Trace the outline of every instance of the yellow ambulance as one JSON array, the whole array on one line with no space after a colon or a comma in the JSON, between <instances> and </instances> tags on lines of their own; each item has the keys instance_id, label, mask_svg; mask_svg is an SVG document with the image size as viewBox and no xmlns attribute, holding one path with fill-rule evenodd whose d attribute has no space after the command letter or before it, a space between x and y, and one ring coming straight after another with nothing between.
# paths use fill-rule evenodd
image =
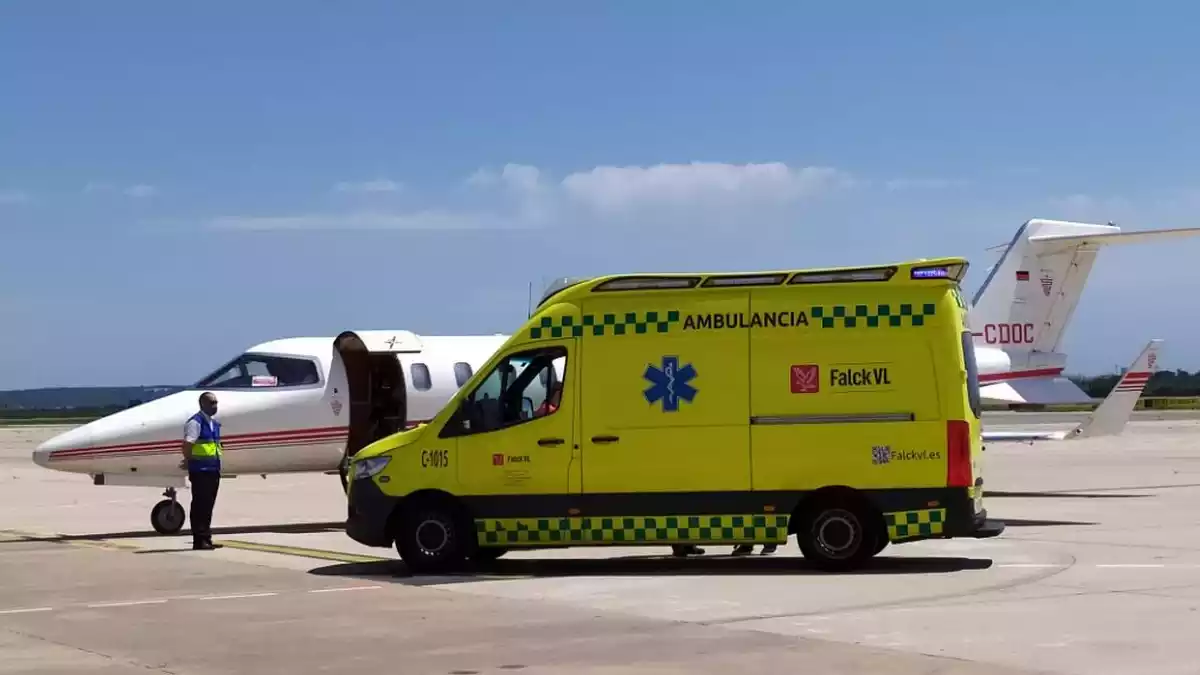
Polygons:
<instances>
[{"instance_id":1,"label":"yellow ambulance","mask_svg":"<svg viewBox=\"0 0 1200 675\"><path fill-rule=\"evenodd\" d=\"M781 544L794 534L802 554L822 570L858 568L889 544L934 538L998 536L1004 528L982 509L980 394L966 308L959 286L968 261L957 257L869 267L735 273L609 275L565 284L545 297L532 315L428 424L381 439L357 453L349 478L347 535L364 545L395 548L412 572L449 571L468 560L489 561L512 549L578 546L635 546Z\"/></svg>"}]
</instances>

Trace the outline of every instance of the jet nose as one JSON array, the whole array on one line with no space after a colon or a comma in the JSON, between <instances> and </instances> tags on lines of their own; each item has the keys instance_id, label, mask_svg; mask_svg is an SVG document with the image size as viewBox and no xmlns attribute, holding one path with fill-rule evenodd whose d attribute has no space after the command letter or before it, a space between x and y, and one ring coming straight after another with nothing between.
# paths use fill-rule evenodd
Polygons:
<instances>
[{"instance_id":1,"label":"jet nose","mask_svg":"<svg viewBox=\"0 0 1200 675\"><path fill-rule=\"evenodd\" d=\"M55 436L39 445L32 454L33 461L37 466L48 467L57 454L76 448L86 447L88 441L91 435L90 430L86 426L68 430Z\"/></svg>"}]
</instances>

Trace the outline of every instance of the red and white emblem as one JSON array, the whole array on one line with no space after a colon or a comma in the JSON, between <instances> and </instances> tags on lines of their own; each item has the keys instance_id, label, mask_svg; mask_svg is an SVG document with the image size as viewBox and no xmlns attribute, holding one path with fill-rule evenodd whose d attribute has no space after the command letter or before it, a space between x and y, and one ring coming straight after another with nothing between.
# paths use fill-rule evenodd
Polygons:
<instances>
[{"instance_id":1,"label":"red and white emblem","mask_svg":"<svg viewBox=\"0 0 1200 675\"><path fill-rule=\"evenodd\" d=\"M815 364L808 364L804 365L795 365L791 366L791 392L795 394L802 394L817 393L819 390L819 366Z\"/></svg>"}]
</instances>

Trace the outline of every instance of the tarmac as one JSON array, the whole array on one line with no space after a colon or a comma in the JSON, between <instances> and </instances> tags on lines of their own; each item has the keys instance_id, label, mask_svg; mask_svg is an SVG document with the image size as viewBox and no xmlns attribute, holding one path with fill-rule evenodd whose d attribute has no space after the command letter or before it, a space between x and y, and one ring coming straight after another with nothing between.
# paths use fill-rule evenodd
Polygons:
<instances>
[{"instance_id":1,"label":"tarmac","mask_svg":"<svg viewBox=\"0 0 1200 675\"><path fill-rule=\"evenodd\" d=\"M30 462L33 447L64 427L0 427L0 674L269 673L579 674L778 672L999 675L1020 673L1167 674L1200 672L1194 644L1200 617L1200 412L1137 412L1120 437L1062 442L989 444L985 453L986 507L1009 528L995 539L921 542L887 547L868 570L854 574L820 574L803 561L793 539L773 556L730 557L727 547L709 547L706 556L678 561L658 548L613 548L511 553L485 572L441 577L411 577L393 550L361 547L340 531L345 505L336 475L241 477L223 482L214 520L220 551L191 552L189 533L162 537L149 529L149 510L161 497L161 489L93 486L87 476L49 471ZM1066 427L1083 413L985 414L986 428Z\"/></svg>"}]
</instances>

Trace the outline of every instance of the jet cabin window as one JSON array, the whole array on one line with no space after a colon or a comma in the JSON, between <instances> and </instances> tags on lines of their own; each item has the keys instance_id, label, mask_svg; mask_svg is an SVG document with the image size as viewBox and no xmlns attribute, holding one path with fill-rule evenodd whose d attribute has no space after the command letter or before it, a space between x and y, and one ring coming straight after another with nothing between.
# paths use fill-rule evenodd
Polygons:
<instances>
[{"instance_id":1,"label":"jet cabin window","mask_svg":"<svg viewBox=\"0 0 1200 675\"><path fill-rule=\"evenodd\" d=\"M562 384L555 371L566 366L566 349L559 347L518 353L505 358L471 394L464 399L461 414L462 428L454 433L473 434L496 430L552 414L557 410L561 400Z\"/></svg>"},{"instance_id":2,"label":"jet cabin window","mask_svg":"<svg viewBox=\"0 0 1200 675\"><path fill-rule=\"evenodd\" d=\"M306 359L256 354L243 354L195 384L195 389L213 389L268 388L298 386L317 384L320 378L317 366L314 362Z\"/></svg>"},{"instance_id":3,"label":"jet cabin window","mask_svg":"<svg viewBox=\"0 0 1200 675\"><path fill-rule=\"evenodd\" d=\"M432 388L432 383L429 368L423 363L414 363L410 370L413 383L415 389L421 391L426 391Z\"/></svg>"},{"instance_id":4,"label":"jet cabin window","mask_svg":"<svg viewBox=\"0 0 1200 675\"><path fill-rule=\"evenodd\" d=\"M469 363L462 362L458 362L454 364L454 369L455 379L458 387L463 387L473 374L473 370Z\"/></svg>"}]
</instances>

